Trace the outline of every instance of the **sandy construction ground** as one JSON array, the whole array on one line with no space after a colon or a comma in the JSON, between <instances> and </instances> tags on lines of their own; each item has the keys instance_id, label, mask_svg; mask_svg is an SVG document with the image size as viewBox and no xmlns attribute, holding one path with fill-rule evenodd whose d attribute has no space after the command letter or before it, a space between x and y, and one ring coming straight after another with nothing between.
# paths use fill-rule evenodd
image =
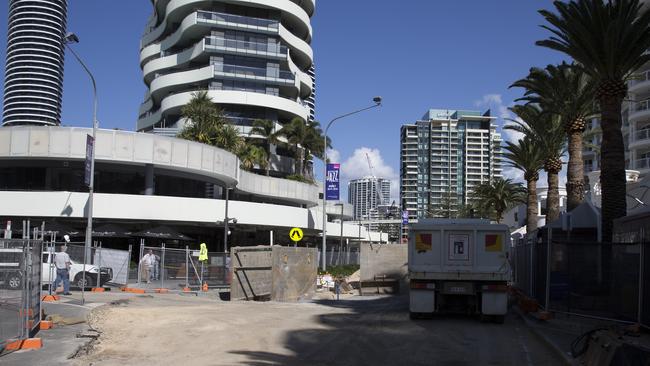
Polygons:
<instances>
[{"instance_id":1,"label":"sandy construction ground","mask_svg":"<svg viewBox=\"0 0 650 366\"><path fill-rule=\"evenodd\" d=\"M465 317L445 317L431 320L413 321L408 319L407 297L358 297L337 301L327 300L296 304L241 302L228 302L171 295L160 295L153 297L136 297L120 304L109 305L94 309L89 324L101 333L97 341L88 349L88 353L74 360L77 365L334 365L421 365L442 364L465 365L555 365L559 362L548 349L531 334L516 316L508 316L504 325L481 323L476 319Z\"/></svg>"}]
</instances>

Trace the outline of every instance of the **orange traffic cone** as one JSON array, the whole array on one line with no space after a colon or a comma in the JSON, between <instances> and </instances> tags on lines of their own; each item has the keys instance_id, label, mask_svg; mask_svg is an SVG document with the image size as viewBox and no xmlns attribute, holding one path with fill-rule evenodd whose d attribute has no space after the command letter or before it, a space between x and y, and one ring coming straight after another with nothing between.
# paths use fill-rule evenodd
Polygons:
<instances>
[{"instance_id":1,"label":"orange traffic cone","mask_svg":"<svg viewBox=\"0 0 650 366\"><path fill-rule=\"evenodd\" d=\"M208 286L207 282L204 282L202 287L202 291L205 292L209 291L208 290Z\"/></svg>"}]
</instances>

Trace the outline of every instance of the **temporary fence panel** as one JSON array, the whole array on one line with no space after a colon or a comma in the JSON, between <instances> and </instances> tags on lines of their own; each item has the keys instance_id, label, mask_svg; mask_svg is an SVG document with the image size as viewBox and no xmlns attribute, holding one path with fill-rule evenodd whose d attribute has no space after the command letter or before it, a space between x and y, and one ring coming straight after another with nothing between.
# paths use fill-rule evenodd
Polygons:
<instances>
[{"instance_id":1,"label":"temporary fence panel","mask_svg":"<svg viewBox=\"0 0 650 366\"><path fill-rule=\"evenodd\" d=\"M641 243L641 250L642 256L640 272L641 283L639 287L642 292L640 299L641 299L640 306L640 312L639 317L641 321L641 324L650 329L650 242Z\"/></svg>"},{"instance_id":2,"label":"temporary fence panel","mask_svg":"<svg viewBox=\"0 0 650 366\"><path fill-rule=\"evenodd\" d=\"M540 243L539 242L533 244L532 250L534 259L532 263L533 277L533 281L532 296L543 308L548 306L546 299L547 289L547 271L548 244L544 242Z\"/></svg>"},{"instance_id":3,"label":"temporary fence panel","mask_svg":"<svg viewBox=\"0 0 650 366\"><path fill-rule=\"evenodd\" d=\"M123 285L128 284L128 271L130 256L129 251L119 250L99 247L101 248L96 248L93 258L95 264L102 268L110 268L112 271L112 278L109 282L114 284Z\"/></svg>"},{"instance_id":4,"label":"temporary fence panel","mask_svg":"<svg viewBox=\"0 0 650 366\"><path fill-rule=\"evenodd\" d=\"M11 239L9 240L0 240L0 349L4 348L7 342L14 339L22 339L33 336L38 331L40 324L41 302L41 260L42 240L29 240Z\"/></svg>"},{"instance_id":5,"label":"temporary fence panel","mask_svg":"<svg viewBox=\"0 0 650 366\"><path fill-rule=\"evenodd\" d=\"M552 246L550 291L551 295L551 310L612 319L630 321L635 321L638 315L639 263L640 246L636 244L630 244L559 242L553 242Z\"/></svg>"},{"instance_id":6,"label":"temporary fence panel","mask_svg":"<svg viewBox=\"0 0 650 366\"><path fill-rule=\"evenodd\" d=\"M69 274L71 286L79 288L83 281L84 273L86 278L86 287L101 287L107 284L126 284L126 274L128 270L130 253L128 251L112 249L108 249L97 246L93 246L87 249L83 243L73 243L58 242L54 243L48 243L46 250L54 253L49 259L49 264L45 267L50 267L57 253L61 251L62 246L66 246L66 252L69 256L72 263ZM48 272L44 277L44 282L47 284L54 281L56 276L56 270L51 277ZM84 269L84 254L87 250L90 258L85 264L85 272Z\"/></svg>"},{"instance_id":7,"label":"temporary fence panel","mask_svg":"<svg viewBox=\"0 0 650 366\"><path fill-rule=\"evenodd\" d=\"M356 249L345 250L347 249L340 250L336 249L328 250L327 253L326 262L328 267L332 266L349 265L360 265L360 259L359 250L355 248ZM321 252L319 249L318 254L318 262L321 263Z\"/></svg>"},{"instance_id":8,"label":"temporary fence panel","mask_svg":"<svg viewBox=\"0 0 650 366\"><path fill-rule=\"evenodd\" d=\"M148 247L141 244L136 276L130 276L129 283L138 283L137 287L157 289L181 290L186 287L197 290L205 283L210 287L220 287L229 285L229 260L228 253L208 252L208 260L199 262L199 250L187 249L166 248L164 245L160 247ZM152 253L152 258L143 259L148 253Z\"/></svg>"},{"instance_id":9,"label":"temporary fence panel","mask_svg":"<svg viewBox=\"0 0 650 366\"><path fill-rule=\"evenodd\" d=\"M532 271L530 270L532 267L532 244L526 243L522 240L516 244L512 251L513 283L515 288L516 288L523 292L527 296L532 297Z\"/></svg>"}]
</instances>

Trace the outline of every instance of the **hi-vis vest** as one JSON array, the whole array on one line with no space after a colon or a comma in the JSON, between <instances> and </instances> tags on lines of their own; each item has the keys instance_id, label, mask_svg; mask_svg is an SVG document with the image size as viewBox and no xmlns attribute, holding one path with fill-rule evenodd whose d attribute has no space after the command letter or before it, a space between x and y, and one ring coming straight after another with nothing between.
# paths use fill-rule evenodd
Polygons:
<instances>
[{"instance_id":1,"label":"hi-vis vest","mask_svg":"<svg viewBox=\"0 0 650 366\"><path fill-rule=\"evenodd\" d=\"M207 261L208 259L208 253L207 246L205 243L201 243L200 246L199 261Z\"/></svg>"}]
</instances>

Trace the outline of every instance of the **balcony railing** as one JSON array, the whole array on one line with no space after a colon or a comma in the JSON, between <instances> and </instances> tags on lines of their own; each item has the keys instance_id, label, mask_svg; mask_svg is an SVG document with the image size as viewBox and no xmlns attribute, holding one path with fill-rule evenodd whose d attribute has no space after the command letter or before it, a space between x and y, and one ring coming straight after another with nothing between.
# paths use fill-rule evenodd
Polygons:
<instances>
[{"instance_id":1,"label":"balcony railing","mask_svg":"<svg viewBox=\"0 0 650 366\"><path fill-rule=\"evenodd\" d=\"M635 169L650 169L650 157L648 158L637 159L635 162Z\"/></svg>"},{"instance_id":2,"label":"balcony railing","mask_svg":"<svg viewBox=\"0 0 650 366\"><path fill-rule=\"evenodd\" d=\"M643 129L641 130L636 132L635 135L635 141L648 140L650 139L650 129Z\"/></svg>"},{"instance_id":3,"label":"balcony railing","mask_svg":"<svg viewBox=\"0 0 650 366\"><path fill-rule=\"evenodd\" d=\"M271 43L253 42L229 39L220 37L205 37L205 46L240 49L243 50L277 54L283 56L287 56L287 47L276 43Z\"/></svg>"},{"instance_id":4,"label":"balcony railing","mask_svg":"<svg viewBox=\"0 0 650 366\"><path fill-rule=\"evenodd\" d=\"M216 21L216 22L231 23L262 28L268 28L277 30L279 27L279 22L277 21L259 18L250 17L223 13L218 12L198 11L197 14L197 18L201 20Z\"/></svg>"},{"instance_id":5,"label":"balcony railing","mask_svg":"<svg viewBox=\"0 0 650 366\"><path fill-rule=\"evenodd\" d=\"M283 71L281 70L275 71L265 68L260 68L237 65L225 64L215 64L214 67L215 72L227 73L242 77L249 77L253 76L258 77L270 78L288 81L293 83L295 79L295 75L288 71Z\"/></svg>"},{"instance_id":6,"label":"balcony railing","mask_svg":"<svg viewBox=\"0 0 650 366\"><path fill-rule=\"evenodd\" d=\"M642 111L650 109L650 100L644 100L634 104L634 106L633 110L636 111Z\"/></svg>"},{"instance_id":7,"label":"balcony railing","mask_svg":"<svg viewBox=\"0 0 650 366\"><path fill-rule=\"evenodd\" d=\"M650 71L647 71L642 73L634 75L632 80L630 80L628 84L629 86L633 86L637 84L645 82L649 80L650 80Z\"/></svg>"}]
</instances>

